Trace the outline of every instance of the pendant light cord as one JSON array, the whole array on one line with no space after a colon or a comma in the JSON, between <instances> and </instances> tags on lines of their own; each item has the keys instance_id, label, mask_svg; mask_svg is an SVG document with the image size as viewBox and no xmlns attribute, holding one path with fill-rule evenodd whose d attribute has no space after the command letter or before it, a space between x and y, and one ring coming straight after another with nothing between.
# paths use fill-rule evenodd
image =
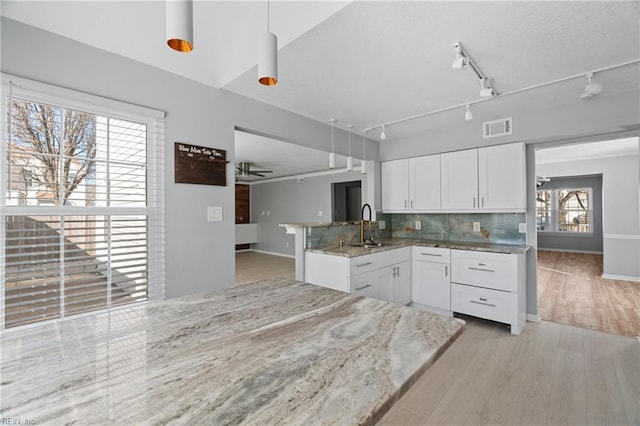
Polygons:
<instances>
[{"instance_id":1,"label":"pendant light cord","mask_svg":"<svg viewBox=\"0 0 640 426\"><path fill-rule=\"evenodd\" d=\"M349 126L349 157L351 157L351 127L353 126Z\"/></svg>"},{"instance_id":2,"label":"pendant light cord","mask_svg":"<svg viewBox=\"0 0 640 426\"><path fill-rule=\"evenodd\" d=\"M270 2L271 1L267 0L267 34L270 30L269 24L270 18Z\"/></svg>"}]
</instances>

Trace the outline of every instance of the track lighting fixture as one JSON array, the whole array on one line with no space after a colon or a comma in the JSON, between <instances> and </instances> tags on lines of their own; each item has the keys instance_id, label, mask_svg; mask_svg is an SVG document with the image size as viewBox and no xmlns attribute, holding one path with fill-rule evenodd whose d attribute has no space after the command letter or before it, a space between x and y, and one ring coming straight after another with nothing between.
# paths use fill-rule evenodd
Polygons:
<instances>
[{"instance_id":1,"label":"track lighting fixture","mask_svg":"<svg viewBox=\"0 0 640 426\"><path fill-rule=\"evenodd\" d=\"M336 158L334 150L334 125L337 120L333 118L328 121L331 123L331 152L329 156L329 168L333 169L334 168L336 167Z\"/></svg>"},{"instance_id":2,"label":"track lighting fixture","mask_svg":"<svg viewBox=\"0 0 640 426\"><path fill-rule=\"evenodd\" d=\"M366 151L366 140L365 135L366 137L366 131L362 131L362 153L361 170L361 174L366 174L367 172Z\"/></svg>"},{"instance_id":3,"label":"track lighting fixture","mask_svg":"<svg viewBox=\"0 0 640 426\"><path fill-rule=\"evenodd\" d=\"M479 94L480 98L492 99L496 95L492 87L492 84L491 79L481 78L480 77L479 83L481 87Z\"/></svg>"},{"instance_id":4,"label":"track lighting fixture","mask_svg":"<svg viewBox=\"0 0 640 426\"><path fill-rule=\"evenodd\" d=\"M166 31L167 43L170 48L180 52L191 52L193 49L193 4L192 0L166 0L165 4L166 18Z\"/></svg>"},{"instance_id":5,"label":"track lighting fixture","mask_svg":"<svg viewBox=\"0 0 640 426\"><path fill-rule=\"evenodd\" d=\"M466 104L465 120L468 121L472 120L473 118L472 112L470 110L470 104Z\"/></svg>"},{"instance_id":6,"label":"track lighting fixture","mask_svg":"<svg viewBox=\"0 0 640 426\"><path fill-rule=\"evenodd\" d=\"M452 69L463 69L468 67L469 61L462 51L462 48L460 42L456 42L454 45L454 50L456 57L452 64Z\"/></svg>"},{"instance_id":7,"label":"track lighting fixture","mask_svg":"<svg viewBox=\"0 0 640 426\"><path fill-rule=\"evenodd\" d=\"M592 79L595 73L591 72L586 75L588 82L583 92L578 99L582 100L589 99L595 96L601 92L603 87L602 83L598 82L592 82Z\"/></svg>"},{"instance_id":8,"label":"track lighting fixture","mask_svg":"<svg viewBox=\"0 0 640 426\"><path fill-rule=\"evenodd\" d=\"M273 86L277 84L278 80L278 74L277 70L278 66L277 47L277 37L269 31L270 9L270 5L269 0L267 0L267 22L266 31L260 35L259 48L258 75L258 80L260 84L268 86Z\"/></svg>"},{"instance_id":9,"label":"track lighting fixture","mask_svg":"<svg viewBox=\"0 0 640 426\"><path fill-rule=\"evenodd\" d=\"M385 125L382 125L382 130L380 134L380 139L382 140L386 140L387 136L386 137Z\"/></svg>"},{"instance_id":10,"label":"track lighting fixture","mask_svg":"<svg viewBox=\"0 0 640 426\"><path fill-rule=\"evenodd\" d=\"M347 165L346 170L349 171L353 171L353 158L351 155L351 131L354 126L350 124L346 127L348 127L348 150Z\"/></svg>"}]
</instances>

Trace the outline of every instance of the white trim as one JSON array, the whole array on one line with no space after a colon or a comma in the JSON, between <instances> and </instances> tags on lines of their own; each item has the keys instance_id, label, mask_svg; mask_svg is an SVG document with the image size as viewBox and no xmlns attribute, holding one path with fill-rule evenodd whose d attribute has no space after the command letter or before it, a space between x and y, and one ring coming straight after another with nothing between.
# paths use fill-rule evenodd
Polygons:
<instances>
[{"instance_id":1,"label":"white trim","mask_svg":"<svg viewBox=\"0 0 640 426\"><path fill-rule=\"evenodd\" d=\"M261 250L251 249L250 251L256 252L259 253L271 255L283 257L295 259L295 256L293 255L284 254L275 252Z\"/></svg>"},{"instance_id":2,"label":"white trim","mask_svg":"<svg viewBox=\"0 0 640 426\"><path fill-rule=\"evenodd\" d=\"M640 240L640 235L634 234L604 234L604 238L607 239L625 239L636 240Z\"/></svg>"},{"instance_id":3,"label":"white trim","mask_svg":"<svg viewBox=\"0 0 640 426\"><path fill-rule=\"evenodd\" d=\"M559 252L574 253L595 254L601 255L604 253L601 251L578 250L570 249L563 249L547 248L543 248L539 246L538 245L537 250L538 251L544 251Z\"/></svg>"},{"instance_id":4,"label":"white trim","mask_svg":"<svg viewBox=\"0 0 640 426\"><path fill-rule=\"evenodd\" d=\"M532 314L527 314L527 321L532 322L538 323L541 322L541 318L539 316Z\"/></svg>"},{"instance_id":5,"label":"white trim","mask_svg":"<svg viewBox=\"0 0 640 426\"><path fill-rule=\"evenodd\" d=\"M8 96L9 86L13 84L13 96L19 98L25 98L29 100L95 113L108 115L132 120L136 116L155 119L164 119L167 114L163 111L91 94L76 90L53 85L5 73L0 73L0 77L3 96Z\"/></svg>"},{"instance_id":6,"label":"white trim","mask_svg":"<svg viewBox=\"0 0 640 426\"><path fill-rule=\"evenodd\" d=\"M625 276L609 274L602 274L601 277L605 279L611 279L624 281L639 282L640 282L640 277L630 276Z\"/></svg>"}]
</instances>

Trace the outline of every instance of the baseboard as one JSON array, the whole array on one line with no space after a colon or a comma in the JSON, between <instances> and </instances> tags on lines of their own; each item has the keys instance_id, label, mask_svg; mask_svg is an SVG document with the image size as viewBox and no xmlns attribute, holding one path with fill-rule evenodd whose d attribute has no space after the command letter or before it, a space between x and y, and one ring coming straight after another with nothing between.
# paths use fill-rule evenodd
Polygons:
<instances>
[{"instance_id":1,"label":"baseboard","mask_svg":"<svg viewBox=\"0 0 640 426\"><path fill-rule=\"evenodd\" d=\"M247 252L254 251L251 249L237 249L236 248L235 253Z\"/></svg>"},{"instance_id":2,"label":"baseboard","mask_svg":"<svg viewBox=\"0 0 640 426\"><path fill-rule=\"evenodd\" d=\"M534 322L539 323L541 320L539 316L531 314L527 314L527 321L532 322Z\"/></svg>"},{"instance_id":3,"label":"baseboard","mask_svg":"<svg viewBox=\"0 0 640 426\"><path fill-rule=\"evenodd\" d=\"M595 251L581 250L565 249L561 249L547 248L537 247L537 251L541 251L562 252L573 253L592 254L596 254L601 255L604 253L601 251Z\"/></svg>"},{"instance_id":4,"label":"baseboard","mask_svg":"<svg viewBox=\"0 0 640 426\"><path fill-rule=\"evenodd\" d=\"M280 253L267 251L261 250L251 249L250 251L256 252L259 253L271 255L295 259L295 255L291 255Z\"/></svg>"},{"instance_id":5,"label":"baseboard","mask_svg":"<svg viewBox=\"0 0 640 426\"><path fill-rule=\"evenodd\" d=\"M640 282L640 277L628 276L624 276L608 274L602 274L601 277L605 279L609 279L620 280L625 281Z\"/></svg>"}]
</instances>

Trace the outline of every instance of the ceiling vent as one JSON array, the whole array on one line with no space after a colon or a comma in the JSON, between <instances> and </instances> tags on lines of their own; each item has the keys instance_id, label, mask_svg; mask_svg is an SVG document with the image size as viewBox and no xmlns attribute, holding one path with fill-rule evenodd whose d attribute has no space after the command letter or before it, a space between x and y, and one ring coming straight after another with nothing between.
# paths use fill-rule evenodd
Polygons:
<instances>
[{"instance_id":1,"label":"ceiling vent","mask_svg":"<svg viewBox=\"0 0 640 426\"><path fill-rule=\"evenodd\" d=\"M510 117L508 118L486 122L483 123L483 139L490 138L512 134L512 118Z\"/></svg>"}]
</instances>

